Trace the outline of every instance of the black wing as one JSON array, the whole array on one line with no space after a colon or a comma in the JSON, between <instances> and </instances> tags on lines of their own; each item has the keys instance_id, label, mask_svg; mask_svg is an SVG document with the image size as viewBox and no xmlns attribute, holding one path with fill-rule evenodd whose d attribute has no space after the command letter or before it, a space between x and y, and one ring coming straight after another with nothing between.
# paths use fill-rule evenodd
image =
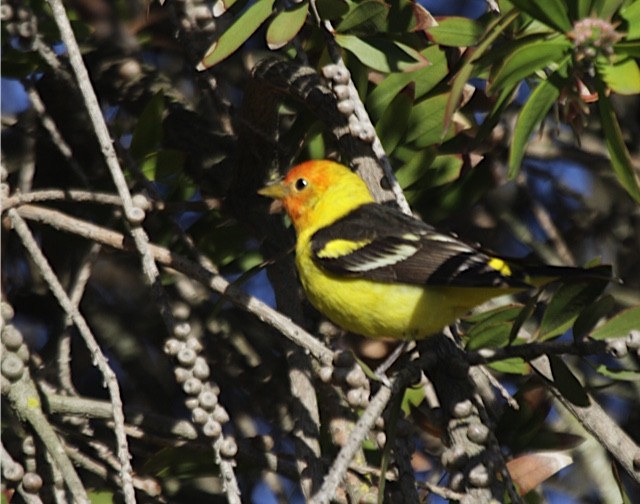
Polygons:
<instances>
[{"instance_id":1,"label":"black wing","mask_svg":"<svg viewBox=\"0 0 640 504\"><path fill-rule=\"evenodd\" d=\"M356 209L330 226L317 231L311 238L311 249L315 263L328 272L340 275L363 278L384 282L398 282L407 284L479 287L528 287L523 276L507 267L505 263L450 235L438 232L428 225L399 211L377 204L366 204Z\"/></svg>"}]
</instances>

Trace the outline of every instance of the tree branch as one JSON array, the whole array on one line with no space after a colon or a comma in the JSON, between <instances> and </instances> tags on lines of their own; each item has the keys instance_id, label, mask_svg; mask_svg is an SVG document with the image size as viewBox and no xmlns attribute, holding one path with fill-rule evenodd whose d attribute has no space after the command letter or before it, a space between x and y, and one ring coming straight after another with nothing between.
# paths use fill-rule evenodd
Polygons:
<instances>
[{"instance_id":1,"label":"tree branch","mask_svg":"<svg viewBox=\"0 0 640 504\"><path fill-rule=\"evenodd\" d=\"M292 341L303 348L324 365L331 365L333 360L333 352L313 336L284 316L261 301L229 283L224 277L158 245L150 244L149 249L155 260L159 263L177 270L226 297L237 306L253 314ZM24 218L47 224L61 231L68 232L119 250L132 251L132 243L122 234L70 216L58 211L32 205L25 205L12 210Z\"/></svg>"}]
</instances>

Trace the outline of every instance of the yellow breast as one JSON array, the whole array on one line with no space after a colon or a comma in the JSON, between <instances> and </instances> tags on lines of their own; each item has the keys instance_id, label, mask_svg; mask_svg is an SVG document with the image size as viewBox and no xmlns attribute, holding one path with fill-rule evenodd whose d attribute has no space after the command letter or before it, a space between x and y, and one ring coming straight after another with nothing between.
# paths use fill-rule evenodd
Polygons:
<instances>
[{"instance_id":1,"label":"yellow breast","mask_svg":"<svg viewBox=\"0 0 640 504\"><path fill-rule=\"evenodd\" d=\"M299 243L296 258L297 267L303 287L311 303L322 313L339 326L349 331L369 337L400 339L420 339L440 331L469 310L500 293L495 289L425 286L376 282L364 279L339 277L320 269L313 261L305 243Z\"/></svg>"}]
</instances>

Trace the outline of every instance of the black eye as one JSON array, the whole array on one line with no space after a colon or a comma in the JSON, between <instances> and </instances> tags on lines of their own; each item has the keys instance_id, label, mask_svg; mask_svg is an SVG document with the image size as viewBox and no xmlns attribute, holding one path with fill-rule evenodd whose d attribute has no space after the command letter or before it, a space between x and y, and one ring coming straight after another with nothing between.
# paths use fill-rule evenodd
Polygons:
<instances>
[{"instance_id":1,"label":"black eye","mask_svg":"<svg viewBox=\"0 0 640 504\"><path fill-rule=\"evenodd\" d=\"M308 182L307 180L303 178L300 178L296 180L295 185L296 190L301 191L307 187L308 186Z\"/></svg>"}]
</instances>

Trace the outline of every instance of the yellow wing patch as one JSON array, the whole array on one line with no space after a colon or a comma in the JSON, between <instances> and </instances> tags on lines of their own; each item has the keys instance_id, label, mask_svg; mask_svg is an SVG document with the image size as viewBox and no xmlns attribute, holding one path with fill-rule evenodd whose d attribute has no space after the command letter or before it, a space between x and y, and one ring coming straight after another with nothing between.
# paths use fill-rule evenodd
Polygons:
<instances>
[{"instance_id":1,"label":"yellow wing patch","mask_svg":"<svg viewBox=\"0 0 640 504\"><path fill-rule=\"evenodd\" d=\"M500 273L504 276L512 276L512 271L508 264L503 260L499 258L494 257L488 261L487 265Z\"/></svg>"},{"instance_id":2,"label":"yellow wing patch","mask_svg":"<svg viewBox=\"0 0 640 504\"><path fill-rule=\"evenodd\" d=\"M335 239L326 243L324 247L316 253L317 257L323 259L336 259L344 256L364 247L365 246L371 243L371 240L364 240L356 241L344 239Z\"/></svg>"}]
</instances>

